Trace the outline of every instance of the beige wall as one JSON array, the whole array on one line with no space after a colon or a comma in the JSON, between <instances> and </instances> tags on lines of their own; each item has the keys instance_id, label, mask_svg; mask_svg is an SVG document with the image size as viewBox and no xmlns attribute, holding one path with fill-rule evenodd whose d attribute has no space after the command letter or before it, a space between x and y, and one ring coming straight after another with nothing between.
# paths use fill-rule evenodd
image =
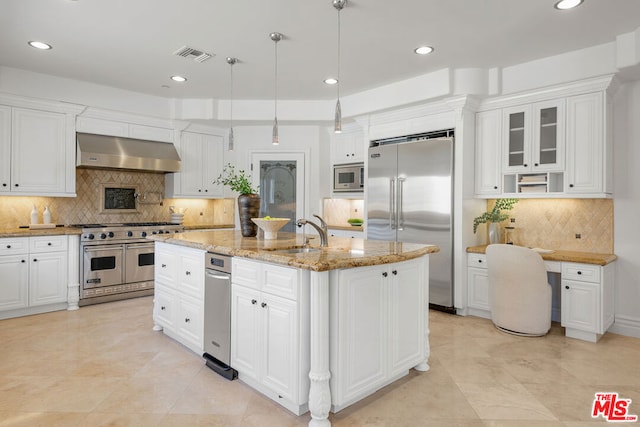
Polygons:
<instances>
[{"instance_id":1,"label":"beige wall","mask_svg":"<svg viewBox=\"0 0 640 427\"><path fill-rule=\"evenodd\" d=\"M9 229L29 224L32 207L36 205L42 223L42 212L47 205L52 213L52 222L66 225L71 224L170 221L170 206L185 207L184 225L200 225L233 224L235 199L220 199L216 200L200 199L163 199L165 175L152 173L83 169L76 169L76 198L30 197L20 197L8 196L0 197L0 228ZM134 185L143 196L139 200L137 213L101 213L101 189L103 184Z\"/></svg>"},{"instance_id":2,"label":"beige wall","mask_svg":"<svg viewBox=\"0 0 640 427\"><path fill-rule=\"evenodd\" d=\"M514 240L516 244L524 246L563 250L581 251L603 253L613 253L613 200L609 199L521 199L510 213L510 217L516 219L515 224L511 224L509 220L502 223L503 227L507 225L515 225ZM494 200L489 200L487 204L489 210L493 206ZM478 233L487 233L484 227L478 229ZM580 234L582 238L576 239L575 234Z\"/></svg>"},{"instance_id":3,"label":"beige wall","mask_svg":"<svg viewBox=\"0 0 640 427\"><path fill-rule=\"evenodd\" d=\"M337 226L349 226L347 220L351 218L365 218L364 205L364 201L361 199L337 199L325 198L323 201L323 217L327 223L327 224Z\"/></svg>"}]
</instances>

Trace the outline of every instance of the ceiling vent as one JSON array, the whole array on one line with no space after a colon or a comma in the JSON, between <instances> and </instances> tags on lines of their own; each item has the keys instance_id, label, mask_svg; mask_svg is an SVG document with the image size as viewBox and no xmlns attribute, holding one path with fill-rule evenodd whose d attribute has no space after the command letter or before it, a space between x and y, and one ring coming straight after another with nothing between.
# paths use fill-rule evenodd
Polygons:
<instances>
[{"instance_id":1,"label":"ceiling vent","mask_svg":"<svg viewBox=\"0 0 640 427\"><path fill-rule=\"evenodd\" d=\"M201 51L197 49L186 46L184 46L179 49L172 54L186 58L190 58L197 62L201 63L213 57L215 55Z\"/></svg>"}]
</instances>

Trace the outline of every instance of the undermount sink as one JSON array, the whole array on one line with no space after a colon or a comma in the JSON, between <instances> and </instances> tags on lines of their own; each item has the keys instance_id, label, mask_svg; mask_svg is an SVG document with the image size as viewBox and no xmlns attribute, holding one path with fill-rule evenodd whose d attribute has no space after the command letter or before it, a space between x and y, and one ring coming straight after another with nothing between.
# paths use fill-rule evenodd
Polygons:
<instances>
[{"instance_id":1,"label":"undermount sink","mask_svg":"<svg viewBox=\"0 0 640 427\"><path fill-rule=\"evenodd\" d=\"M302 247L298 248L282 249L273 251L273 252L278 253L292 254L303 253L313 253L321 251L321 249L319 248L305 247Z\"/></svg>"}]
</instances>

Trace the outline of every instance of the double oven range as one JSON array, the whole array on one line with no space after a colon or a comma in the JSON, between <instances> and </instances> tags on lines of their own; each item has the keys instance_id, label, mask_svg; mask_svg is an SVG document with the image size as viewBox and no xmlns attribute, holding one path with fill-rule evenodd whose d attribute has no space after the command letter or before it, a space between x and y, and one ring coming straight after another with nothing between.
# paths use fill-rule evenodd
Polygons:
<instances>
[{"instance_id":1,"label":"double oven range","mask_svg":"<svg viewBox=\"0 0 640 427\"><path fill-rule=\"evenodd\" d=\"M158 234L170 234L184 231L184 226L163 222L145 223L93 224L78 224L73 226L82 228L80 244L80 306L153 294L154 284L154 242L146 239L147 236Z\"/></svg>"}]
</instances>

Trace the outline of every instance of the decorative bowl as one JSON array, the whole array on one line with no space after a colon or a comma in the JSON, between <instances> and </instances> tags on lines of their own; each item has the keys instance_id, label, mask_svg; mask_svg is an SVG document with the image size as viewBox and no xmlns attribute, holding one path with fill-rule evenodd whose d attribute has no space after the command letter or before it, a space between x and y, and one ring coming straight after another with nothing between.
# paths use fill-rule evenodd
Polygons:
<instances>
[{"instance_id":1,"label":"decorative bowl","mask_svg":"<svg viewBox=\"0 0 640 427\"><path fill-rule=\"evenodd\" d=\"M291 220L288 218L266 218L253 218L251 219L259 228L263 230L264 234L264 239L277 239L277 234L278 230L282 228L286 224Z\"/></svg>"}]
</instances>

